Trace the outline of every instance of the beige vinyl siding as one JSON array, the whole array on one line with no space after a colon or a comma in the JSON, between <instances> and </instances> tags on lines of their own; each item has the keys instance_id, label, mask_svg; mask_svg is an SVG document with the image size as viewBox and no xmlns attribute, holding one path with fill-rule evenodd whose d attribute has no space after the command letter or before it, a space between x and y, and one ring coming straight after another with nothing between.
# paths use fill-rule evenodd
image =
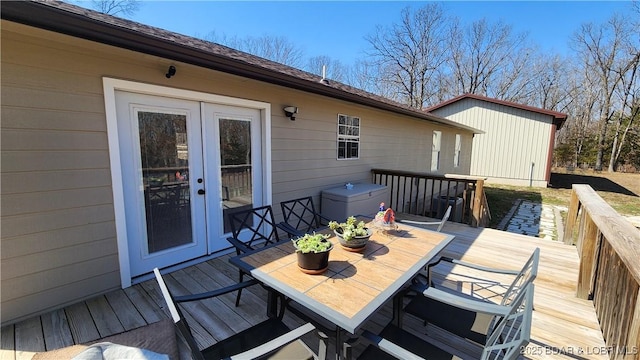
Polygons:
<instances>
[{"instance_id":1,"label":"beige vinyl siding","mask_svg":"<svg viewBox=\"0 0 640 360\"><path fill-rule=\"evenodd\" d=\"M493 182L516 185L529 185L530 181L535 186L547 186L546 173L550 139L552 128L552 120L551 116L476 99L464 99L436 110L432 113L482 130L486 133L475 135L473 142L473 150L470 171L472 175L488 177L488 181ZM532 178L531 176L531 163L534 163Z\"/></svg>"},{"instance_id":2,"label":"beige vinyl siding","mask_svg":"<svg viewBox=\"0 0 640 360\"><path fill-rule=\"evenodd\" d=\"M459 173L468 174L470 167L471 133L391 113L231 75L12 23L2 20L2 86L1 161L2 179L1 298L3 325L120 287L120 279L115 219L113 200L102 78L109 77L271 103L273 204L277 219L281 218L279 201L312 194L319 203L320 190L350 182L370 182L372 167L418 171L429 171L432 130L443 132L442 173L453 172L453 144L456 132L463 134L463 151ZM359 160L336 160L337 113L361 117L361 151ZM299 106L295 122L286 118L281 108L288 105ZM164 75L170 63L176 66L177 74L169 80Z\"/></svg>"}]
</instances>

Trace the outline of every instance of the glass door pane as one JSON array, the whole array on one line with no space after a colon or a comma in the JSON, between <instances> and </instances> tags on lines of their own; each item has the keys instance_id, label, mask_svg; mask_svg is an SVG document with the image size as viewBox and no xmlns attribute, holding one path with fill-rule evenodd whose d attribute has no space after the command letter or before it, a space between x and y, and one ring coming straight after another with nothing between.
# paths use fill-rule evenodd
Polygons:
<instances>
[{"instance_id":1,"label":"glass door pane","mask_svg":"<svg viewBox=\"0 0 640 360\"><path fill-rule=\"evenodd\" d=\"M140 151L144 192L147 240L148 254L192 242L191 205L190 198L187 134L187 116L180 114L176 114L142 111L138 111Z\"/></svg>"},{"instance_id":2,"label":"glass door pane","mask_svg":"<svg viewBox=\"0 0 640 360\"><path fill-rule=\"evenodd\" d=\"M253 196L251 149L251 122L248 120L242 120L223 118L219 118L220 155L221 175L224 227L224 232L226 233L231 231L227 218L229 212L251 208Z\"/></svg>"}]
</instances>

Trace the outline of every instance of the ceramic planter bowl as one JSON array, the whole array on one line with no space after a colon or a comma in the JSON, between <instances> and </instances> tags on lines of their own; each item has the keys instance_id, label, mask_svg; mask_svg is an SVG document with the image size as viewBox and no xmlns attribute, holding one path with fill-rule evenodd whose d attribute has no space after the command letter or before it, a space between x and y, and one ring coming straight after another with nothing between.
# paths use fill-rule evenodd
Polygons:
<instances>
[{"instance_id":1,"label":"ceramic planter bowl","mask_svg":"<svg viewBox=\"0 0 640 360\"><path fill-rule=\"evenodd\" d=\"M372 234L372 230L367 228L367 235L361 236L356 236L349 240L345 240L342 235L342 229L335 229L334 232L338 238L340 244L345 250L350 251L361 251L364 249Z\"/></svg>"}]
</instances>

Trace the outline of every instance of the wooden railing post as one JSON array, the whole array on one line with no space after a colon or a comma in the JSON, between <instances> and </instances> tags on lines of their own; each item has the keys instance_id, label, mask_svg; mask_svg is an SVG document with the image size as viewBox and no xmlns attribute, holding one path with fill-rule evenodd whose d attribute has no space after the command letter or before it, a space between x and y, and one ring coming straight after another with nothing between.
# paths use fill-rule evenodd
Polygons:
<instances>
[{"instance_id":1,"label":"wooden railing post","mask_svg":"<svg viewBox=\"0 0 640 360\"><path fill-rule=\"evenodd\" d=\"M575 190L576 189L572 189L571 195L564 232L564 243L570 245L574 243L574 238L573 233L577 218L580 206L580 202L577 194Z\"/></svg>"},{"instance_id":2,"label":"wooden railing post","mask_svg":"<svg viewBox=\"0 0 640 360\"><path fill-rule=\"evenodd\" d=\"M483 188L484 180L480 179L476 181L475 192L473 202L473 216L471 224L472 227L477 227L481 224L482 216L482 210Z\"/></svg>"}]
</instances>

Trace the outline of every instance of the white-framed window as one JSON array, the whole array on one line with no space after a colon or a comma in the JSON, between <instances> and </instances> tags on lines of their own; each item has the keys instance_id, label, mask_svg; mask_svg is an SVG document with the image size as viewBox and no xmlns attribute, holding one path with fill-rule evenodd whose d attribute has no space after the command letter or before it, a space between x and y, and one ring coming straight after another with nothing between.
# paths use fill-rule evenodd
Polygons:
<instances>
[{"instance_id":1,"label":"white-framed window","mask_svg":"<svg viewBox=\"0 0 640 360\"><path fill-rule=\"evenodd\" d=\"M440 166L440 155L441 145L442 131L433 131L432 148L431 171L435 171L439 170Z\"/></svg>"},{"instance_id":2,"label":"white-framed window","mask_svg":"<svg viewBox=\"0 0 640 360\"><path fill-rule=\"evenodd\" d=\"M454 158L454 167L459 167L460 165L461 144L461 135L456 133L455 137L455 141Z\"/></svg>"},{"instance_id":3,"label":"white-framed window","mask_svg":"<svg viewBox=\"0 0 640 360\"><path fill-rule=\"evenodd\" d=\"M341 160L348 159L359 159L360 139L360 118L348 115L338 114L337 152L337 159Z\"/></svg>"}]
</instances>

